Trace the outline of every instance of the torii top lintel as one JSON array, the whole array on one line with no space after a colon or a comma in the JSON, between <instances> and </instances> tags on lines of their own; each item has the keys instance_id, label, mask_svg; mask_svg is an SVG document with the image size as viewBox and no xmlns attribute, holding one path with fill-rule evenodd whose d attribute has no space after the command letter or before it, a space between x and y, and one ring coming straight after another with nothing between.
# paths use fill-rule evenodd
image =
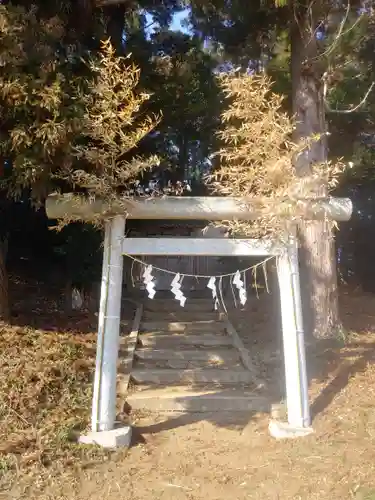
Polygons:
<instances>
[{"instance_id":1,"label":"torii top lintel","mask_svg":"<svg viewBox=\"0 0 375 500\"><path fill-rule=\"evenodd\" d=\"M128 219L150 219L209 220L213 221L234 220L254 220L260 216L259 211L250 200L231 197L166 197L130 198L110 206L102 200L78 199L72 194L57 195L53 194L46 199L46 208L47 216L51 219L61 219L67 217L77 218L87 221L93 220L103 215L107 217L124 214ZM296 208L307 220L321 220L325 218L336 221L348 221L351 217L353 209L351 200L347 198L328 197L323 199L299 200Z\"/></svg>"}]
</instances>

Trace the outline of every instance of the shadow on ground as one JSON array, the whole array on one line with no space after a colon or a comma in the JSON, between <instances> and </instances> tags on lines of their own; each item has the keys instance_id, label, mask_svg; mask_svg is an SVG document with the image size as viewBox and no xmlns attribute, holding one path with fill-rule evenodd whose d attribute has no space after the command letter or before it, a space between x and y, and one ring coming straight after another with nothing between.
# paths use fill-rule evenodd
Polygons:
<instances>
[{"instance_id":1,"label":"shadow on ground","mask_svg":"<svg viewBox=\"0 0 375 500\"><path fill-rule=\"evenodd\" d=\"M375 295L359 293L347 293L343 291L340 296L341 314L344 330L347 334L346 340L316 342L307 352L310 384L315 382L323 386L312 402L311 411L313 419L327 410L337 395L343 391L353 377L365 371L369 363L373 363L375 359L375 335L372 340L372 334L375 330Z\"/></svg>"},{"instance_id":2,"label":"shadow on ground","mask_svg":"<svg viewBox=\"0 0 375 500\"><path fill-rule=\"evenodd\" d=\"M162 421L143 426L134 426L133 429L134 434L133 439L133 445L147 441L144 436L155 434L176 429L198 423L204 421L220 427L224 427L228 429L239 430L243 430L249 423L253 419L259 414L252 412L233 413L229 412L216 412L214 413L184 413L177 416L168 415L164 415Z\"/></svg>"}]
</instances>

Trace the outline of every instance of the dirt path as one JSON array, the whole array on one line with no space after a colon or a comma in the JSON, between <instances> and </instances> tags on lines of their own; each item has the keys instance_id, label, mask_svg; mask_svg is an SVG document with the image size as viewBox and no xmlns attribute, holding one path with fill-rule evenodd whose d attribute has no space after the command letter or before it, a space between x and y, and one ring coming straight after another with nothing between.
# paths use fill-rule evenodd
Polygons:
<instances>
[{"instance_id":1,"label":"dirt path","mask_svg":"<svg viewBox=\"0 0 375 500\"><path fill-rule=\"evenodd\" d=\"M260 416L256 419L243 418L232 421L219 421L214 415L202 421L196 416L165 420L145 417L137 421L137 430L146 441L135 446L125 455L119 455L117 459L85 474L81 484L68 493L63 484L64 496L59 496L57 489L51 493L50 499L65 498L72 500L220 500L227 498L235 500L277 500L374 499L375 475L375 417L362 406L358 412L344 413L348 395L340 395L325 416L321 415L315 423L316 434L303 440L291 442L276 442L267 436L268 419Z\"/></svg>"}]
</instances>

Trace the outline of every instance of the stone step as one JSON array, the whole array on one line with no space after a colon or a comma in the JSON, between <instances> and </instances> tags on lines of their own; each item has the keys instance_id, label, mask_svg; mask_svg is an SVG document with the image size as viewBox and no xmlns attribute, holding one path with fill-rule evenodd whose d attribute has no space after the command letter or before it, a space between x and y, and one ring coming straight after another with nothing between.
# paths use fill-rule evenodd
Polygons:
<instances>
[{"instance_id":1,"label":"stone step","mask_svg":"<svg viewBox=\"0 0 375 500\"><path fill-rule=\"evenodd\" d=\"M137 369L146 370L151 369L175 369L179 370L210 369L220 368L221 369L243 369L243 365L240 361L228 363L223 362L218 359L214 360L192 360L176 359L172 360L168 359L158 360L153 359L143 360L137 359L136 366Z\"/></svg>"},{"instance_id":2,"label":"stone step","mask_svg":"<svg viewBox=\"0 0 375 500\"><path fill-rule=\"evenodd\" d=\"M168 337L176 339L186 336L207 335L211 336L211 335L219 337L227 336L230 338L224 331L216 331L204 329L199 330L187 331L176 331L154 330L141 332L139 335L139 340L153 336L161 338L166 338Z\"/></svg>"},{"instance_id":3,"label":"stone step","mask_svg":"<svg viewBox=\"0 0 375 500\"><path fill-rule=\"evenodd\" d=\"M202 330L225 331L225 323L220 321L212 320L190 321L170 321L146 321L142 322L139 330L143 332L160 331L179 332L190 331Z\"/></svg>"},{"instance_id":4,"label":"stone step","mask_svg":"<svg viewBox=\"0 0 375 500\"><path fill-rule=\"evenodd\" d=\"M182 322L186 321L190 322L194 321L211 320L219 320L220 316L218 312L214 311L213 312L201 311L178 311L174 312L166 311L150 311L144 310L142 317L143 321L173 321Z\"/></svg>"},{"instance_id":5,"label":"stone step","mask_svg":"<svg viewBox=\"0 0 375 500\"><path fill-rule=\"evenodd\" d=\"M191 335L182 334L178 335L159 335L151 333L147 334L141 334L139 338L140 343L145 347L154 347L157 349L178 348L183 345L197 346L199 347L206 346L204 347L213 346L233 346L232 339L228 336L211 334Z\"/></svg>"},{"instance_id":6,"label":"stone step","mask_svg":"<svg viewBox=\"0 0 375 500\"><path fill-rule=\"evenodd\" d=\"M155 388L138 391L128 394L126 401L132 410L146 410L158 412L190 412L194 413L209 412L272 412L277 405L272 405L271 400L250 390L234 388L221 388L210 390L195 390L181 386L175 386L173 387Z\"/></svg>"},{"instance_id":7,"label":"stone step","mask_svg":"<svg viewBox=\"0 0 375 500\"><path fill-rule=\"evenodd\" d=\"M138 349L135 353L136 358L147 361L148 360L163 360L176 361L180 360L189 361L205 361L211 363L219 362L224 363L237 363L240 359L238 352L234 349L212 350L203 350L197 349L193 350L189 349L184 350L160 349Z\"/></svg>"},{"instance_id":8,"label":"stone step","mask_svg":"<svg viewBox=\"0 0 375 500\"><path fill-rule=\"evenodd\" d=\"M137 368L131 371L131 376L134 381L139 384L174 384L178 383L197 384L217 384L221 385L230 384L251 384L253 377L249 371L242 369L222 369L212 368L179 370L169 369L139 369Z\"/></svg>"},{"instance_id":9,"label":"stone step","mask_svg":"<svg viewBox=\"0 0 375 500\"><path fill-rule=\"evenodd\" d=\"M196 312L196 311L200 312L204 311L209 312L215 312L213 299L208 300L190 299L188 297L184 307L181 307L177 300L163 300L159 299L149 300L144 302L144 311L151 311L158 312L162 311L175 312Z\"/></svg>"}]
</instances>

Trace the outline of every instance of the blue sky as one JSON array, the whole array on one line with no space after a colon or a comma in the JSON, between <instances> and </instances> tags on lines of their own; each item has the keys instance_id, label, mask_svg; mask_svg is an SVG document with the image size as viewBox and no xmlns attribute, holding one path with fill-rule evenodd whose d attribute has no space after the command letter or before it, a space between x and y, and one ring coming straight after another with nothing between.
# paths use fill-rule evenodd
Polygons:
<instances>
[{"instance_id":1,"label":"blue sky","mask_svg":"<svg viewBox=\"0 0 375 500\"><path fill-rule=\"evenodd\" d=\"M183 22L188 18L189 14L189 10L187 9L174 15L170 28L173 31L180 31L184 33L189 33L189 29L182 25ZM152 17L148 14L146 14L147 24L151 24L152 22ZM149 31L152 32L154 27L150 27Z\"/></svg>"},{"instance_id":2,"label":"blue sky","mask_svg":"<svg viewBox=\"0 0 375 500\"><path fill-rule=\"evenodd\" d=\"M189 14L189 10L187 9L177 14L175 14L175 15L171 25L171 30L176 31L181 31L185 33L189 33L189 29L184 26L182 26L182 22L186 20L187 19Z\"/></svg>"}]
</instances>

